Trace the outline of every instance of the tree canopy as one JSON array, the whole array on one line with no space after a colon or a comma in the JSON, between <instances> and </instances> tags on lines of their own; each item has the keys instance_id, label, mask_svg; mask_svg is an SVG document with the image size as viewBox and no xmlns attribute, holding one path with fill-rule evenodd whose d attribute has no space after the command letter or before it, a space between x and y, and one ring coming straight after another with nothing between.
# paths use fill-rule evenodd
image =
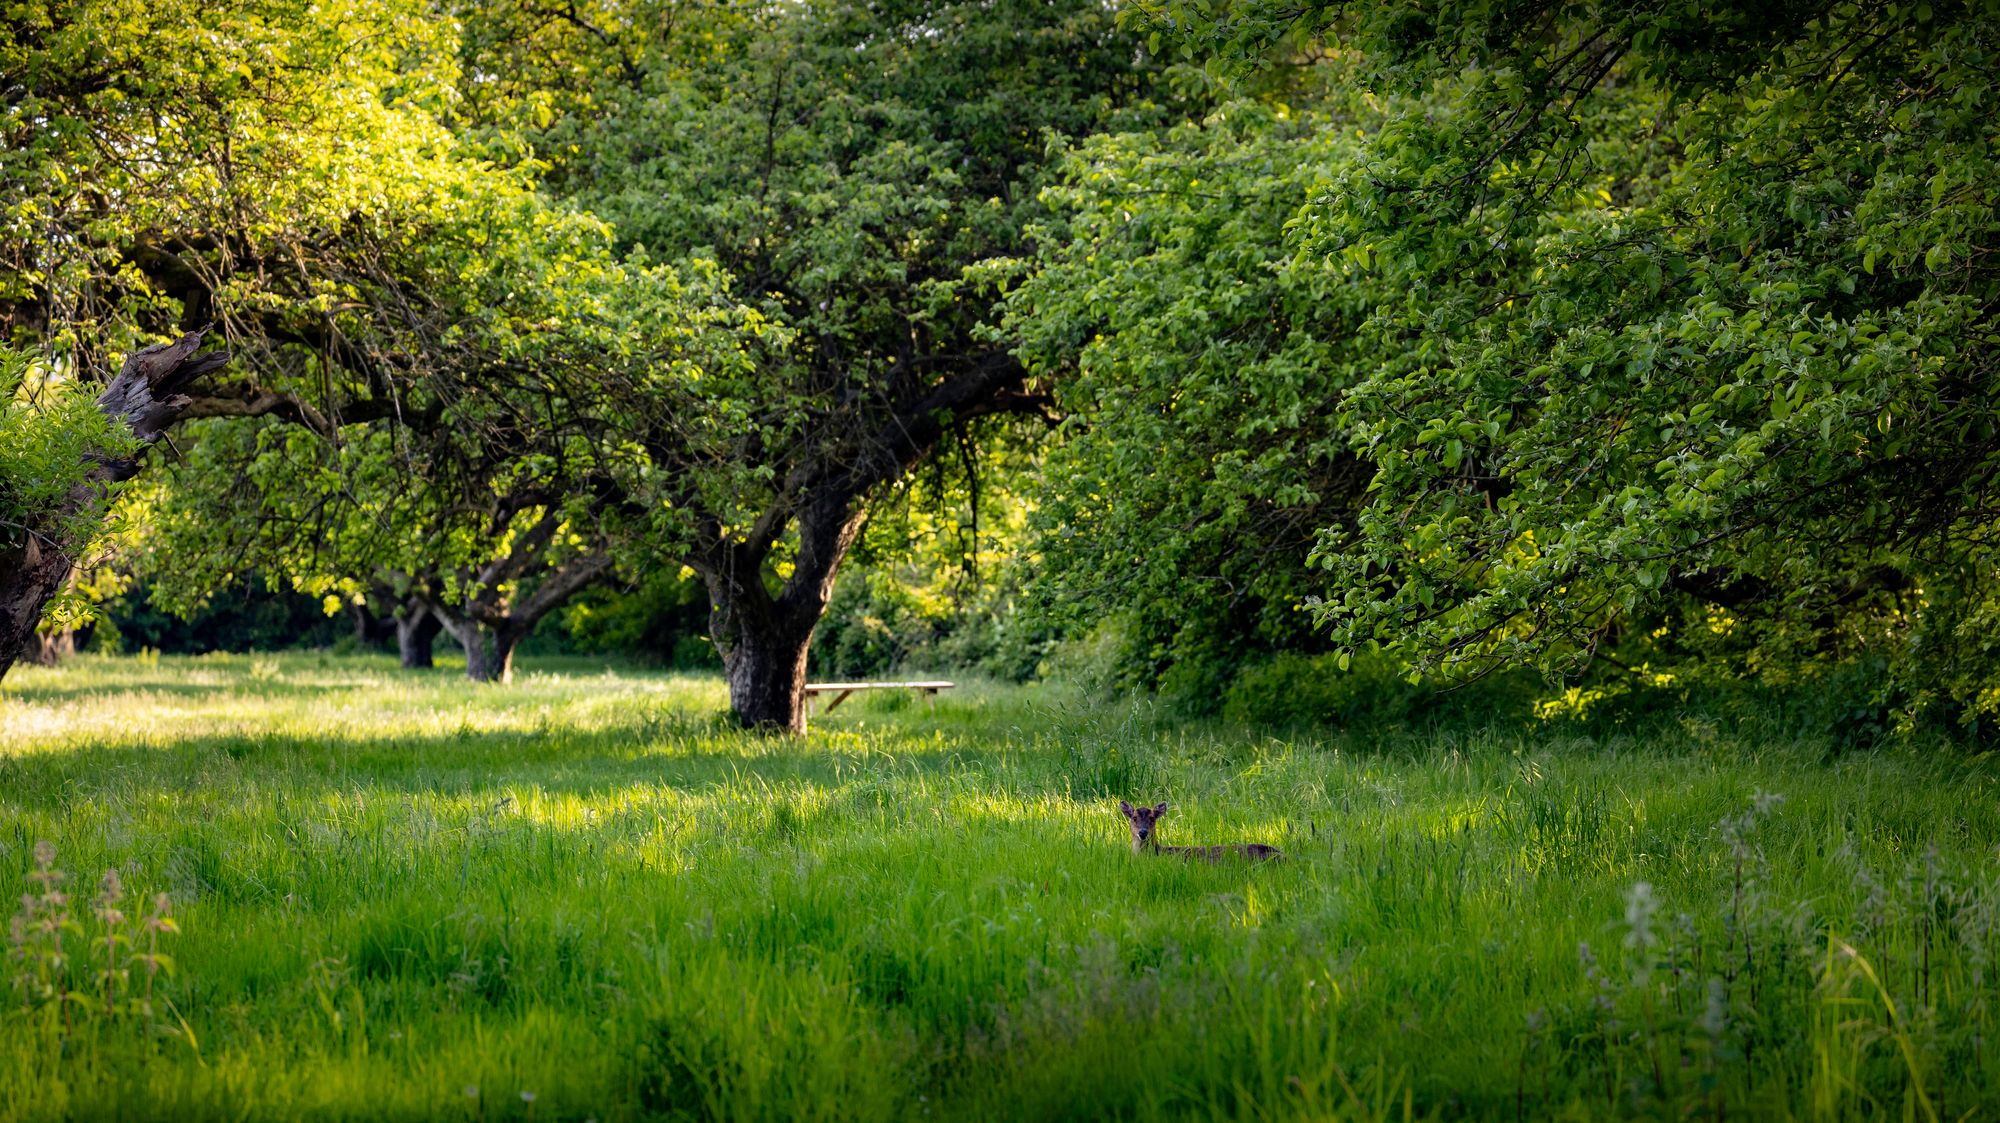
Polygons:
<instances>
[{"instance_id":1,"label":"tree canopy","mask_svg":"<svg viewBox=\"0 0 2000 1123\"><path fill-rule=\"evenodd\" d=\"M1885 706L1991 724L2000 595L1993 88L2000 15L1988 2L1572 5L1520 0L1387 4L951 2L848 4L296 2L40 3L11 9L1 45L0 320L12 345L10 431L37 433L7 465L10 521L60 485L26 467L123 454L123 430L87 417L85 383L139 345L213 323L239 359L179 406L178 455L127 502L157 516L149 551L186 603L248 570L446 624L493 677L527 628L584 584L687 568L701 578L740 716L798 729L806 651L868 516L949 451L972 497L996 439L1034 529L1015 563L1072 627L1122 619L1137 676L1210 692L1248 652L1392 650L1417 675L1453 682L1511 666L1664 683L1718 675L1788 683L1865 665Z\"/></svg>"},{"instance_id":2,"label":"tree canopy","mask_svg":"<svg viewBox=\"0 0 2000 1123\"><path fill-rule=\"evenodd\" d=\"M458 94L454 44L428 5L387 1L341 6L252 3L205 7L29 6L9 26L12 176L22 199L6 232L0 313L48 354L84 362L177 325L216 324L238 351L241 376L208 385L182 412L197 423L172 485L158 490L153 550L187 602L249 567L319 587L354 586L387 566L430 583L445 619L464 623L468 649L497 648L474 672L504 675L506 636L533 587L559 591L608 568L595 492L640 474L625 403L671 397L711 358L717 370L757 332L742 316L717 336L711 280L613 252L605 225L536 192L533 164L496 142L446 127Z\"/></svg>"},{"instance_id":3,"label":"tree canopy","mask_svg":"<svg viewBox=\"0 0 2000 1123\"><path fill-rule=\"evenodd\" d=\"M423 589L446 622L463 617L503 675L508 641L561 594L616 562L691 565L708 583L737 710L751 722L798 725L806 647L871 502L927 455L991 418L1045 413L1049 400L992 329L990 263L1020 249L1049 137L1156 114L1145 56L1101 7L1057 4L527 10L476 5L444 23L419 4L382 0L330 24L304 6L204 11L202 19L256 22L223 59L188 65L221 83L196 92L223 107L158 182L214 186L182 207L64 236L98 246L76 286L94 293L111 280L134 295L59 315L67 330L116 322L132 338L171 318L221 322L250 376L191 405L190 418L215 417L160 497L162 567L199 591L252 565L306 585L348 591L380 579ZM31 175L40 183L75 180L124 119L63 84L88 65L49 51L68 71L36 88L79 99L72 146ZM60 8L46 24L81 41L148 37L147 11L104 27ZM60 296L35 289L23 232L15 323L44 329ZM166 120L178 71L133 92L154 100L134 120Z\"/></svg>"},{"instance_id":4,"label":"tree canopy","mask_svg":"<svg viewBox=\"0 0 2000 1123\"><path fill-rule=\"evenodd\" d=\"M550 165L550 189L611 223L620 245L667 259L710 258L722 268L730 297L778 327L737 379L709 379L693 398L655 416L637 438L662 487L647 508L660 554L701 573L714 603L711 636L726 657L736 709L752 721L799 725L805 654L841 563L882 491L947 442L989 419L1044 414L1052 404L995 330L996 262L1020 253L1037 200L1047 140L1159 117L1148 63L1105 8L1084 3L756 5L706 23L671 5L634 17L582 9L531 29L537 62L511 90L503 81L492 103L550 107L527 140ZM468 34L474 72L503 74L498 58L524 30L505 8ZM702 30L692 46L677 38L698 23Z\"/></svg>"},{"instance_id":5,"label":"tree canopy","mask_svg":"<svg viewBox=\"0 0 2000 1123\"><path fill-rule=\"evenodd\" d=\"M1351 340L1368 308L1367 289L1294 244L1286 225L1312 188L1354 156L1353 117L1331 105L1276 106L1242 98L1220 107L1203 122L1098 137L1067 152L1032 271L1008 296L1008 324L1029 363L1050 375L1067 418L1063 438L1049 451L1038 515L1042 561L1036 587L1068 615L1081 619L1111 608L1123 614L1138 682L1165 674L1170 689L1211 696L1248 649L1269 652L1324 644L1298 606L1312 587L1305 562L1321 527L1350 518L1368 476L1347 441L1336 407L1361 365Z\"/></svg>"},{"instance_id":6,"label":"tree canopy","mask_svg":"<svg viewBox=\"0 0 2000 1123\"><path fill-rule=\"evenodd\" d=\"M1530 3L1302 6L1253 4L1146 6L1128 14L1202 69L1200 79L1251 93L1281 116L1302 71L1319 71L1378 110L1369 121L1334 115L1317 132L1360 131L1310 184L1289 189L1277 272L1327 268L1330 302L1353 311L1314 326L1329 429L1368 465L1367 499L1352 519L1328 519L1315 556L1324 574L1314 613L1344 648L1388 643L1424 672L1455 678L1519 664L1570 674L1607 659L1645 675L1750 674L1791 682L1848 661L1882 661L1883 691L1912 713L1949 699L1965 718L1992 712L1996 483L1993 97L1996 14L1988 5L1649 5L1613 9ZM1223 314L1239 290L1182 268L1113 289L1093 329L1124 333L1192 398L1214 394L1189 346L1143 347L1149 329L1119 323L1133 295L1198 293L1183 323ZM1111 171L1077 179L1087 207L1119 206L1115 236L1086 235L1085 247L1147 241L1157 222ZM1308 437L1283 395L1255 394L1233 420ZM1189 178L1176 236L1213 226ZM1144 457L1156 434L1137 433L1116 457ZM1053 273L1036 281L1075 305ZM1233 479L1220 463L1204 496Z\"/></svg>"}]
</instances>

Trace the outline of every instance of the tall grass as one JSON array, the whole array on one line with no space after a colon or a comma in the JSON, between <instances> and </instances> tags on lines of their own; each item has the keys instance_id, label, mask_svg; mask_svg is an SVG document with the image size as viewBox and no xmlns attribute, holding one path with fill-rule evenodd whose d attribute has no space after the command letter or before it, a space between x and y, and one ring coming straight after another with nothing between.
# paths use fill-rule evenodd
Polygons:
<instances>
[{"instance_id":1,"label":"tall grass","mask_svg":"<svg viewBox=\"0 0 2000 1123\"><path fill-rule=\"evenodd\" d=\"M81 898L111 868L136 901L166 893L176 923L148 1009L59 1007L31 984L9 990L0 1023L0 1119L121 1118L809 1119L1978 1118L2000 1114L1991 1032L2000 815L1992 761L1910 749L1839 755L1823 744L1703 726L1593 739L1517 724L1270 737L1242 727L1178 725L1142 704L1096 706L1042 688L972 687L924 705L858 696L800 740L742 734L719 719L720 685L705 679L546 663L507 689L400 671L377 659L291 656L103 661L15 673L0 690L0 890L32 894L43 840ZM1131 854L1117 798L1169 799L1166 842L1271 841L1291 855L1283 864L1210 866ZM101 984L87 954L67 966L72 991ZM27 953L8 961L9 977L50 968Z\"/></svg>"}]
</instances>

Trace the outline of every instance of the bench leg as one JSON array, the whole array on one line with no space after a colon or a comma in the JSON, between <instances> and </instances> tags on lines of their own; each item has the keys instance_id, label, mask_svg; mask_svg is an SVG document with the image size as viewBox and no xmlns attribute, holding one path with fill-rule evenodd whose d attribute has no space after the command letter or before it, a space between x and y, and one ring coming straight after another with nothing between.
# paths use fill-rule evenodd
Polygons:
<instances>
[{"instance_id":1,"label":"bench leg","mask_svg":"<svg viewBox=\"0 0 2000 1123\"><path fill-rule=\"evenodd\" d=\"M855 692L851 690L841 691L826 708L824 712L829 713L852 694Z\"/></svg>"}]
</instances>

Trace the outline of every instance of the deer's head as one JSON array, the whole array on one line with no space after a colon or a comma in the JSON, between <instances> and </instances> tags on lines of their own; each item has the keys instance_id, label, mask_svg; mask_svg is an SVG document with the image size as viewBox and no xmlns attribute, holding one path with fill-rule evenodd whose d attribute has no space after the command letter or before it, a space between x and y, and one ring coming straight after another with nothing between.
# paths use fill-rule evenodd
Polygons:
<instances>
[{"instance_id":1,"label":"deer's head","mask_svg":"<svg viewBox=\"0 0 2000 1123\"><path fill-rule=\"evenodd\" d=\"M1165 801L1150 807L1144 806L1134 807L1131 803L1121 800L1120 809L1130 823L1134 849L1144 849L1156 844L1154 837L1157 821L1167 813L1169 806Z\"/></svg>"}]
</instances>

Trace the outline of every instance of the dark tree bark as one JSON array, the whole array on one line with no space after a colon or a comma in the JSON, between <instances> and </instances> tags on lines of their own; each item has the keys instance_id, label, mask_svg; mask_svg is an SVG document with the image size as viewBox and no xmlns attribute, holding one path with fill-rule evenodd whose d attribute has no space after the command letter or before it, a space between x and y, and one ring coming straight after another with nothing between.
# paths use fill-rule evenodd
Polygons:
<instances>
[{"instance_id":1,"label":"dark tree bark","mask_svg":"<svg viewBox=\"0 0 2000 1123\"><path fill-rule=\"evenodd\" d=\"M749 729L780 729L800 734L806 731L806 653L812 649L812 635L827 601L821 596L815 605L791 592L802 576L806 584L832 591L832 580L841 563L837 558L813 571L795 568L785 591L774 597L764 586L762 558L750 559L745 549L727 551L723 564L698 567L708 591L708 634L722 655L722 670L730 682L730 708ZM860 520L854 520L854 530L860 530Z\"/></svg>"},{"instance_id":2,"label":"dark tree bark","mask_svg":"<svg viewBox=\"0 0 2000 1123\"><path fill-rule=\"evenodd\" d=\"M443 627L440 617L419 599L412 597L396 612L394 621L401 667L405 669L428 669L434 667L433 648L435 639Z\"/></svg>"},{"instance_id":3,"label":"dark tree bark","mask_svg":"<svg viewBox=\"0 0 2000 1123\"><path fill-rule=\"evenodd\" d=\"M805 733L804 696L811 631L801 638L795 633L780 630L740 629L729 641L717 643L723 655L732 711L746 728Z\"/></svg>"},{"instance_id":4,"label":"dark tree bark","mask_svg":"<svg viewBox=\"0 0 2000 1123\"><path fill-rule=\"evenodd\" d=\"M465 652L467 678L477 682L511 683L514 652L525 632L504 619L495 621L438 609L437 613L444 628Z\"/></svg>"},{"instance_id":5,"label":"dark tree bark","mask_svg":"<svg viewBox=\"0 0 2000 1123\"><path fill-rule=\"evenodd\" d=\"M789 476L784 495L746 531L734 536L710 519L708 546L692 551L686 562L703 577L711 599L711 638L723 659L734 713L744 726L800 733L805 731L804 701L809 643L831 597L838 570L865 522L867 498L874 490L899 478L933 450L951 427L991 413L1045 413L1048 399L1019 390L1026 373L1004 353L969 365L956 377L932 387L849 447L828 451L815 461L819 469L801 468ZM787 526L797 526L798 546L792 573L775 596L768 590L763 572L774 547Z\"/></svg>"},{"instance_id":6,"label":"dark tree bark","mask_svg":"<svg viewBox=\"0 0 2000 1123\"><path fill-rule=\"evenodd\" d=\"M22 544L0 555L0 678L34 641L43 608L60 587L73 561L53 540L46 547L36 532L30 531Z\"/></svg>"},{"instance_id":7,"label":"dark tree bark","mask_svg":"<svg viewBox=\"0 0 2000 1123\"><path fill-rule=\"evenodd\" d=\"M99 452L86 454L91 466L84 479L40 525L26 527L0 541L0 677L34 641L43 608L63 585L87 543L75 540L62 528L84 522L107 503L116 486L139 472L138 458L118 458ZM154 443L188 410L192 400L183 393L196 378L229 362L228 351L197 353L205 332L195 331L170 344L157 345L132 353L96 401L107 416L125 423L144 445Z\"/></svg>"},{"instance_id":8,"label":"dark tree bark","mask_svg":"<svg viewBox=\"0 0 2000 1123\"><path fill-rule=\"evenodd\" d=\"M531 592L502 596L502 584L517 585L530 579L544 563L543 552L559 520L551 513L517 542L508 557L492 563L479 573L474 596L456 605L434 597L425 601L431 613L466 653L468 678L478 682L511 682L513 655L518 644L541 619L577 592L611 573L610 556L588 553L541 573Z\"/></svg>"},{"instance_id":9,"label":"dark tree bark","mask_svg":"<svg viewBox=\"0 0 2000 1123\"><path fill-rule=\"evenodd\" d=\"M711 637L723 659L730 690L732 709L743 726L799 733L805 732L804 692L811 639L829 601L839 569L865 521L865 515L844 501L823 501L803 507L797 514L800 542L791 577L775 598L766 589L762 574L765 555L741 546L725 551L725 565L699 567L711 596Z\"/></svg>"}]
</instances>

